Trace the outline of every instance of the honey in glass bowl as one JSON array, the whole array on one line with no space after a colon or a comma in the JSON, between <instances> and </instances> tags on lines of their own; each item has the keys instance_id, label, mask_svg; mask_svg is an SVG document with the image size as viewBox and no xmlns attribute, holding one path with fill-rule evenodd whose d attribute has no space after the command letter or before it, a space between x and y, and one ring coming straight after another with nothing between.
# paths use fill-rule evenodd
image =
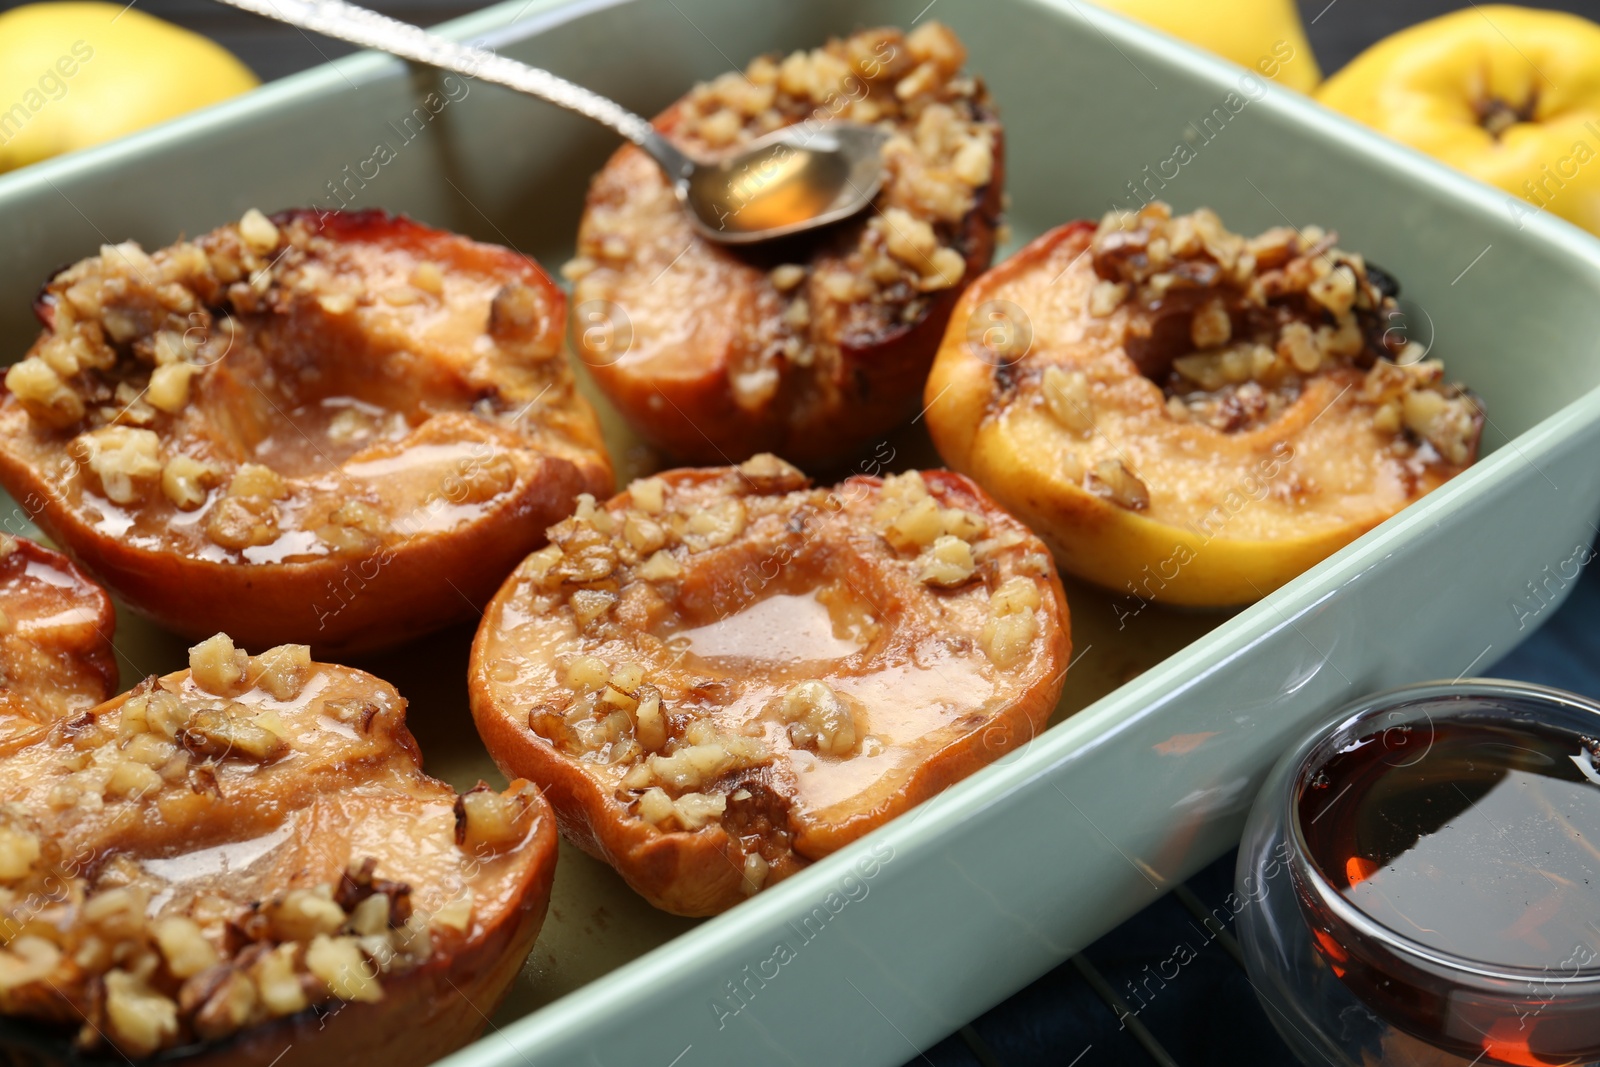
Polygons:
<instances>
[{"instance_id":1,"label":"honey in glass bowl","mask_svg":"<svg viewBox=\"0 0 1600 1067\"><path fill-rule=\"evenodd\" d=\"M1459 683L1348 719L1302 761L1293 792L1290 837L1298 856L1287 865L1314 947L1336 977L1370 1009L1402 1031L1473 1062L1527 1065L1586 1063L1600 1058L1600 768L1600 709L1570 694L1499 683Z\"/></svg>"}]
</instances>

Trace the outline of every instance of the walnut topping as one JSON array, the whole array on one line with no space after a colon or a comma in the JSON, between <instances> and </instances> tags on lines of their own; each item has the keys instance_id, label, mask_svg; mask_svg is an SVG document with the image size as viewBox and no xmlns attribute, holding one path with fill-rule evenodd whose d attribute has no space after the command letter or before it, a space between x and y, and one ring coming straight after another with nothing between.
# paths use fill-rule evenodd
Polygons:
<instances>
[{"instance_id":1,"label":"walnut topping","mask_svg":"<svg viewBox=\"0 0 1600 1067\"><path fill-rule=\"evenodd\" d=\"M156 942L166 961L168 969L175 977L182 979L190 978L215 965L219 959L218 951L206 938L200 926L191 919L181 916L171 916L154 924L152 928Z\"/></svg>"},{"instance_id":2,"label":"walnut topping","mask_svg":"<svg viewBox=\"0 0 1600 1067\"><path fill-rule=\"evenodd\" d=\"M698 509L683 518L680 525L680 535L685 545L692 551L700 551L728 544L743 531L745 524L745 507L738 499L728 499L719 502L708 508Z\"/></svg>"},{"instance_id":3,"label":"walnut topping","mask_svg":"<svg viewBox=\"0 0 1600 1067\"><path fill-rule=\"evenodd\" d=\"M1377 431L1427 442L1449 463L1464 464L1474 455L1482 418L1472 398L1440 378L1388 374L1405 355L1393 282L1358 255L1337 248L1335 235L1312 226L1299 231L1279 226L1251 239L1229 232L1209 209L1175 217L1168 206L1156 201L1137 211L1112 211L1102 220L1090 244L1094 270L1100 279L1088 293L1088 314L1103 319L1132 299L1140 327L1129 332L1125 348L1143 373L1163 386L1172 418L1230 432L1255 429L1273 421L1302 393L1306 379L1341 367L1365 370L1420 397L1411 403L1414 411L1446 412L1442 420L1397 418L1407 401L1386 386L1365 389L1363 397L1378 396L1369 412ZM1053 414L1064 414L1047 381L1043 392Z\"/></svg>"},{"instance_id":4,"label":"walnut topping","mask_svg":"<svg viewBox=\"0 0 1600 1067\"><path fill-rule=\"evenodd\" d=\"M280 236L277 227L258 210L251 207L239 222L239 233L244 242L257 254L269 253L276 248Z\"/></svg>"},{"instance_id":5,"label":"walnut topping","mask_svg":"<svg viewBox=\"0 0 1600 1067\"><path fill-rule=\"evenodd\" d=\"M190 674L147 678L125 696L44 732L6 767L25 800L0 806L0 1005L8 1016L81 1024L77 1044L85 1054L146 1058L182 1046L213 1042L337 1001L373 1002L385 996L388 978L431 963L441 940L448 947L433 974L455 965L457 948L477 945L478 866L509 850L549 844L533 835L542 808L527 783L461 798L459 848L436 837L439 803L457 799L448 788L422 775L411 740L394 717L387 737L375 737L374 715L391 707L372 679L311 663L305 646L280 646L250 658L221 635L194 646ZM351 854L334 884L316 879L338 853L374 830L371 814L392 822L425 850L432 914L413 910L410 885L383 878L378 859ZM234 843L250 844L252 855L195 880L153 861ZM520 870L489 879L496 915L517 911ZM355 687L317 707L306 698L312 676L324 683L311 693ZM623 666L613 676L639 685L640 668ZM56 805L55 787L70 787L70 804ZM273 837L264 853L253 842L265 834ZM522 852L493 862L521 865Z\"/></svg>"},{"instance_id":6,"label":"walnut topping","mask_svg":"<svg viewBox=\"0 0 1600 1067\"><path fill-rule=\"evenodd\" d=\"M961 509L942 507L929 491L919 472L912 471L901 475L891 475L885 479L880 502L873 514L873 520L886 540L899 551L919 552L931 545L942 535L950 535L969 541L983 533L982 517Z\"/></svg>"},{"instance_id":7,"label":"walnut topping","mask_svg":"<svg viewBox=\"0 0 1600 1067\"><path fill-rule=\"evenodd\" d=\"M810 479L797 468L778 457L768 453L761 453L750 458L738 467L739 473L748 484L751 491L764 494L792 491L807 488L811 483Z\"/></svg>"},{"instance_id":8,"label":"walnut topping","mask_svg":"<svg viewBox=\"0 0 1600 1067\"><path fill-rule=\"evenodd\" d=\"M961 476L942 471L853 478L834 489L810 488L801 472L769 456L736 466L676 471L634 483L606 504L583 502L573 517L550 531L555 549L535 552L496 596L474 657L474 684L486 683L480 714L504 715L515 743L495 753L506 767L524 771L559 758L563 770L583 777L590 801L564 794L568 819L589 818L604 849L622 851L610 833L706 834L697 843L729 841L725 855L739 870L718 892L752 894L811 858L794 846L808 818L794 797L806 774L845 805L854 784L923 757L898 729L872 734L879 713L889 728L907 714L970 724L993 716L998 699L943 692L939 678L961 678L968 695L1016 683L999 677L990 659L1025 675L1058 658L1063 641L1048 628L1060 617L1053 567L1044 547ZM573 581L563 560L609 543L616 565L597 580ZM741 527L724 543L700 548L724 514L737 515ZM688 841L651 842L652 853L671 856Z\"/></svg>"},{"instance_id":9,"label":"walnut topping","mask_svg":"<svg viewBox=\"0 0 1600 1067\"><path fill-rule=\"evenodd\" d=\"M769 872L769 865L765 858L758 852L752 852L746 855L742 872L743 877L741 889L747 895L753 895L761 889Z\"/></svg>"},{"instance_id":10,"label":"walnut topping","mask_svg":"<svg viewBox=\"0 0 1600 1067\"><path fill-rule=\"evenodd\" d=\"M5 376L5 387L18 398L32 418L57 429L73 426L82 420L86 410L83 398L66 384L59 372L42 358L30 356L9 367Z\"/></svg>"},{"instance_id":11,"label":"walnut topping","mask_svg":"<svg viewBox=\"0 0 1600 1067\"><path fill-rule=\"evenodd\" d=\"M1088 486L1093 492L1128 510L1144 510L1149 507L1150 495L1147 487L1121 460L1109 459L1098 462L1089 475Z\"/></svg>"},{"instance_id":12,"label":"walnut topping","mask_svg":"<svg viewBox=\"0 0 1600 1067\"><path fill-rule=\"evenodd\" d=\"M534 820L533 787L525 781L513 782L504 794L495 792L483 783L458 798L456 807L457 843L473 854L502 851L525 839Z\"/></svg>"},{"instance_id":13,"label":"walnut topping","mask_svg":"<svg viewBox=\"0 0 1600 1067\"><path fill-rule=\"evenodd\" d=\"M353 937L331 937L326 934L317 934L307 947L305 958L308 972L323 982L331 995L345 1001L375 1002L383 997L381 987L361 949L359 942Z\"/></svg>"},{"instance_id":14,"label":"walnut topping","mask_svg":"<svg viewBox=\"0 0 1600 1067\"><path fill-rule=\"evenodd\" d=\"M220 709L203 709L195 714L179 736L186 747L197 754L218 758L236 757L264 763L279 759L289 748L283 737L266 727L241 705L236 704Z\"/></svg>"},{"instance_id":15,"label":"walnut topping","mask_svg":"<svg viewBox=\"0 0 1600 1067\"><path fill-rule=\"evenodd\" d=\"M196 684L209 692L222 696L230 695L236 692L246 676L249 660L247 653L236 648L232 639L225 634L219 633L188 650L191 675Z\"/></svg>"},{"instance_id":16,"label":"walnut topping","mask_svg":"<svg viewBox=\"0 0 1600 1067\"><path fill-rule=\"evenodd\" d=\"M18 828L0 827L0 883L20 881L31 873L41 854L41 844L37 834Z\"/></svg>"},{"instance_id":17,"label":"walnut topping","mask_svg":"<svg viewBox=\"0 0 1600 1067\"><path fill-rule=\"evenodd\" d=\"M164 470L160 458L160 439L153 431L119 426L109 426L80 435L72 443L72 454L86 464L100 482L104 495L113 503L126 505L140 502Z\"/></svg>"},{"instance_id":18,"label":"walnut topping","mask_svg":"<svg viewBox=\"0 0 1600 1067\"><path fill-rule=\"evenodd\" d=\"M515 340L526 336L542 322L548 313L544 293L529 286L513 282L502 286L491 302L487 329L490 336L502 340Z\"/></svg>"},{"instance_id":19,"label":"walnut topping","mask_svg":"<svg viewBox=\"0 0 1600 1067\"><path fill-rule=\"evenodd\" d=\"M173 1041L178 1033L177 1006L172 1000L150 989L142 979L123 971L114 970L105 975L105 1020L111 1036L127 1054L137 1057L148 1056Z\"/></svg>"},{"instance_id":20,"label":"walnut topping","mask_svg":"<svg viewBox=\"0 0 1600 1067\"><path fill-rule=\"evenodd\" d=\"M660 692L655 686L641 685L636 691L637 698L634 710L634 721L635 735L640 745L647 751L658 752L664 748L668 739L667 725Z\"/></svg>"},{"instance_id":21,"label":"walnut topping","mask_svg":"<svg viewBox=\"0 0 1600 1067\"><path fill-rule=\"evenodd\" d=\"M781 702L782 717L789 723L788 734L796 746L815 749L818 753L835 756L847 756L857 748L859 732L853 712L835 691L822 681L812 680L798 683L786 693Z\"/></svg>"},{"instance_id":22,"label":"walnut topping","mask_svg":"<svg viewBox=\"0 0 1600 1067\"><path fill-rule=\"evenodd\" d=\"M1045 369L1042 379L1043 399L1048 410L1058 423L1080 437L1087 437L1093 432L1095 424L1087 376L1081 371L1070 371L1053 365Z\"/></svg>"},{"instance_id":23,"label":"walnut topping","mask_svg":"<svg viewBox=\"0 0 1600 1067\"><path fill-rule=\"evenodd\" d=\"M1036 581L1020 576L1007 579L990 597L991 615L983 630L982 641L985 651L995 666L1004 668L1014 664L1030 647L1039 630L1035 613L1042 601Z\"/></svg>"},{"instance_id":24,"label":"walnut topping","mask_svg":"<svg viewBox=\"0 0 1600 1067\"><path fill-rule=\"evenodd\" d=\"M188 511L197 509L209 499L209 490L218 483L219 473L215 467L186 455L179 454L169 459L162 471L161 482L163 492L170 501L182 510Z\"/></svg>"},{"instance_id":25,"label":"walnut topping","mask_svg":"<svg viewBox=\"0 0 1600 1067\"><path fill-rule=\"evenodd\" d=\"M944 587L960 586L972 578L976 566L971 546L968 542L948 534L939 536L924 555L925 560L920 574L921 580L929 584Z\"/></svg>"},{"instance_id":26,"label":"walnut topping","mask_svg":"<svg viewBox=\"0 0 1600 1067\"><path fill-rule=\"evenodd\" d=\"M288 496L288 488L282 477L268 467L256 464L243 464L234 474L223 497L216 502L207 518L206 533L216 544L235 549L271 544L279 538L279 511L275 502Z\"/></svg>"},{"instance_id":27,"label":"walnut topping","mask_svg":"<svg viewBox=\"0 0 1600 1067\"><path fill-rule=\"evenodd\" d=\"M959 285L966 278L968 250L962 224L994 179L1001 136L981 82L960 75L967 51L949 28L929 21L907 35L892 29L865 30L811 50L757 58L743 72L733 71L692 89L681 104L673 134L692 152L713 157L786 125L809 120L837 119L879 125L893 131L882 150L887 181L876 202L881 209L859 226L851 244L835 262L780 263L767 274L773 293L784 304L757 366L733 378L734 393L752 408L770 401L786 368L831 364L837 357L837 342L827 339L852 305L868 304L888 323L913 321L928 304L929 296ZM585 285L630 256L643 240L627 212L589 211L579 257L569 265L568 274Z\"/></svg>"},{"instance_id":28,"label":"walnut topping","mask_svg":"<svg viewBox=\"0 0 1600 1067\"><path fill-rule=\"evenodd\" d=\"M645 514L652 515L658 514L665 508L665 484L660 478L644 478L634 481L628 488L629 495L634 505Z\"/></svg>"},{"instance_id":29,"label":"walnut topping","mask_svg":"<svg viewBox=\"0 0 1600 1067\"><path fill-rule=\"evenodd\" d=\"M639 814L648 822L665 828L669 820L673 820L685 830L694 831L721 817L726 810L728 800L724 795L690 792L674 799L664 790L653 786L640 796L638 804Z\"/></svg>"},{"instance_id":30,"label":"walnut topping","mask_svg":"<svg viewBox=\"0 0 1600 1067\"><path fill-rule=\"evenodd\" d=\"M281 701L293 700L298 696L310 673L311 661L309 645L283 645L268 650L249 660L248 683L266 691L275 699Z\"/></svg>"},{"instance_id":31,"label":"walnut topping","mask_svg":"<svg viewBox=\"0 0 1600 1067\"><path fill-rule=\"evenodd\" d=\"M359 500L347 500L331 513L327 522L317 528L317 536L337 552L352 555L368 555L379 549L390 530L389 518L375 506Z\"/></svg>"}]
</instances>

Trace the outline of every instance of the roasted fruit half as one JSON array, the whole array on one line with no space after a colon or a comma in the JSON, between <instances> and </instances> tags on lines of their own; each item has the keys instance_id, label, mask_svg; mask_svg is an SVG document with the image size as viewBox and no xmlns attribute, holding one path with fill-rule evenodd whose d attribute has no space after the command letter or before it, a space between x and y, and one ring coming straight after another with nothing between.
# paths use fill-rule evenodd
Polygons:
<instances>
[{"instance_id":1,"label":"roasted fruit half","mask_svg":"<svg viewBox=\"0 0 1600 1067\"><path fill-rule=\"evenodd\" d=\"M313 662L304 645L284 645L250 657L219 634L192 648L189 671L147 679L125 695L42 729L0 761L0 1011L9 1017L6 1042L22 1024L33 1038L56 1033L112 1058L171 1053L187 1063L272 1064L292 1045L295 1062L426 1064L473 1038L514 977L544 920L555 859L556 824L537 789L527 782L461 794L422 773L418 750L404 723L405 701L388 684L357 670Z\"/></svg>"},{"instance_id":2,"label":"roasted fruit half","mask_svg":"<svg viewBox=\"0 0 1600 1067\"><path fill-rule=\"evenodd\" d=\"M978 280L966 293L926 386L928 426L949 465L973 477L1051 545L1062 568L1138 600L1221 606L1255 601L1460 472L1476 458L1484 414L1475 396L1445 380L1443 366L1407 333L1394 281L1318 228L1276 228L1249 239L1228 232L1210 210L1175 217L1160 203L1051 231Z\"/></svg>"},{"instance_id":3,"label":"roasted fruit half","mask_svg":"<svg viewBox=\"0 0 1600 1067\"><path fill-rule=\"evenodd\" d=\"M486 744L500 766L542 785L568 838L617 869L633 888L658 907L690 916L716 913L859 837L1021 744L1043 729L1062 687L1070 646L1063 593L1046 548L966 478L942 471L849 479L834 489L812 488L801 472L767 454L731 468L678 470L637 481L602 507L587 499L508 580L487 611L474 645L469 680L473 713Z\"/></svg>"},{"instance_id":4,"label":"roasted fruit half","mask_svg":"<svg viewBox=\"0 0 1600 1067\"><path fill-rule=\"evenodd\" d=\"M582 492L608 492L613 478L592 411L576 393L561 347L565 297L534 263L517 254L376 212L292 212L269 219L252 210L239 222L148 255L134 243L110 246L53 277L36 306L46 329L23 360L8 370L0 406L0 482L66 550L140 611L192 638L223 630L254 646L309 641L321 654L387 645L471 614Z\"/></svg>"},{"instance_id":5,"label":"roasted fruit half","mask_svg":"<svg viewBox=\"0 0 1600 1067\"><path fill-rule=\"evenodd\" d=\"M111 643L115 629L114 607L105 593L63 556L28 540L0 534L0 757L41 736L50 726L73 718L108 699L117 689L118 672Z\"/></svg>"},{"instance_id":6,"label":"roasted fruit half","mask_svg":"<svg viewBox=\"0 0 1600 1067\"><path fill-rule=\"evenodd\" d=\"M882 151L888 179L871 209L852 221L749 251L720 246L695 234L661 169L636 147L620 149L592 182L579 233L578 255L564 270L574 283L573 344L600 386L642 437L674 457L689 462L729 464L767 450L809 467L832 467L919 410L923 382L958 294L990 262L1001 205L1002 133L980 80L961 74L966 49L946 27L929 21L908 35L893 29L868 30L786 58L764 57L698 87L656 119L656 127L691 155L711 160L780 127L807 120L833 118L877 125L892 133Z\"/></svg>"}]
</instances>

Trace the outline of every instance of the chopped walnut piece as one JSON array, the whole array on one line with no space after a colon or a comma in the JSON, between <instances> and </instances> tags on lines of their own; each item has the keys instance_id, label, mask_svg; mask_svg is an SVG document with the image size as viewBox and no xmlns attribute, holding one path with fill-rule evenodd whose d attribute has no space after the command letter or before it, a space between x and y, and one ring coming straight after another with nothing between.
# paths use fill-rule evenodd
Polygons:
<instances>
[{"instance_id":1,"label":"chopped walnut piece","mask_svg":"<svg viewBox=\"0 0 1600 1067\"><path fill-rule=\"evenodd\" d=\"M60 373L43 359L36 356L30 356L9 367L5 376L5 386L21 402L32 417L49 426L60 429L74 425L84 418L85 406L82 397L65 383Z\"/></svg>"},{"instance_id":2,"label":"chopped walnut piece","mask_svg":"<svg viewBox=\"0 0 1600 1067\"><path fill-rule=\"evenodd\" d=\"M665 747L668 738L667 725L660 691L652 685L642 685L637 690L637 701L634 711L635 735L640 745L648 751L658 752Z\"/></svg>"},{"instance_id":3,"label":"chopped walnut piece","mask_svg":"<svg viewBox=\"0 0 1600 1067\"><path fill-rule=\"evenodd\" d=\"M239 235L249 248L257 254L269 253L276 248L280 237L278 228L256 208L251 208L242 217L239 224Z\"/></svg>"},{"instance_id":4,"label":"chopped walnut piece","mask_svg":"<svg viewBox=\"0 0 1600 1067\"><path fill-rule=\"evenodd\" d=\"M311 662L309 645L281 645L250 658L247 682L268 691L274 699L281 701L293 700L298 696L310 674Z\"/></svg>"},{"instance_id":5,"label":"chopped walnut piece","mask_svg":"<svg viewBox=\"0 0 1600 1067\"><path fill-rule=\"evenodd\" d=\"M581 589L572 593L571 602L575 620L580 630L586 630L599 618L607 613L617 602L617 595L606 591Z\"/></svg>"},{"instance_id":6,"label":"chopped walnut piece","mask_svg":"<svg viewBox=\"0 0 1600 1067\"><path fill-rule=\"evenodd\" d=\"M637 572L641 578L651 581L667 581L681 576L682 569L671 553L663 549L655 552L640 566Z\"/></svg>"},{"instance_id":7,"label":"chopped walnut piece","mask_svg":"<svg viewBox=\"0 0 1600 1067\"><path fill-rule=\"evenodd\" d=\"M1227 231L1213 212L1205 209L1175 218L1167 205L1155 201L1136 211L1113 211L1103 219L1090 244L1097 281L1090 293L1090 313L1103 317L1126 300L1136 302L1126 350L1141 371L1164 388L1173 418L1231 433L1256 429L1275 420L1301 395L1306 379L1343 368L1379 368L1404 358L1402 320L1392 281L1357 255L1336 248L1336 236L1313 226L1299 231L1280 226L1249 240ZM1447 437L1461 446L1431 442L1444 455L1467 457L1475 446L1479 420L1471 413L1455 417ZM1375 403L1371 415L1380 433L1418 432L1397 422L1387 396ZM1401 378L1406 387L1452 399L1461 390L1421 379ZM1188 327L1181 332L1164 328L1169 323Z\"/></svg>"},{"instance_id":8,"label":"chopped walnut piece","mask_svg":"<svg viewBox=\"0 0 1600 1067\"><path fill-rule=\"evenodd\" d=\"M362 951L359 943L354 937L333 937L326 934L317 934L307 947L305 956L307 970L325 984L329 993L344 1001L376 1002L382 998L382 989L374 970Z\"/></svg>"},{"instance_id":9,"label":"chopped walnut piece","mask_svg":"<svg viewBox=\"0 0 1600 1067\"><path fill-rule=\"evenodd\" d=\"M160 439L153 431L119 426L109 426L77 436L72 443L72 451L99 479L105 496L114 503L126 505L140 501L161 475Z\"/></svg>"},{"instance_id":10,"label":"chopped walnut piece","mask_svg":"<svg viewBox=\"0 0 1600 1067\"><path fill-rule=\"evenodd\" d=\"M503 793L496 793L481 781L479 786L459 797L456 806L457 842L470 853L497 852L515 845L526 837L534 819L533 796L534 787L525 782L515 782Z\"/></svg>"},{"instance_id":11,"label":"chopped walnut piece","mask_svg":"<svg viewBox=\"0 0 1600 1067\"><path fill-rule=\"evenodd\" d=\"M163 492L170 501L182 510L188 511L197 509L209 499L209 489L217 484L220 475L215 467L186 455L179 454L169 459L162 471L161 480Z\"/></svg>"},{"instance_id":12,"label":"chopped walnut piece","mask_svg":"<svg viewBox=\"0 0 1600 1067\"><path fill-rule=\"evenodd\" d=\"M182 410L188 402L191 379L200 372L201 368L184 362L172 362L157 366L151 372L148 386L143 399L152 406L166 413L174 414Z\"/></svg>"},{"instance_id":13,"label":"chopped walnut piece","mask_svg":"<svg viewBox=\"0 0 1600 1067\"><path fill-rule=\"evenodd\" d=\"M1096 464L1089 476L1089 488L1097 494L1103 496L1121 507L1134 511L1143 510L1149 507L1150 495L1147 487L1121 460L1107 459Z\"/></svg>"},{"instance_id":14,"label":"chopped walnut piece","mask_svg":"<svg viewBox=\"0 0 1600 1067\"><path fill-rule=\"evenodd\" d=\"M388 517L377 508L361 500L346 500L330 514L328 522L316 528L318 537L337 552L352 555L368 555L378 550L391 529Z\"/></svg>"},{"instance_id":15,"label":"chopped walnut piece","mask_svg":"<svg viewBox=\"0 0 1600 1067\"><path fill-rule=\"evenodd\" d=\"M177 1006L174 1001L152 990L145 982L131 974L118 970L106 973L104 1002L106 1025L110 1036L125 1053L135 1057L148 1056L172 1041L178 1034Z\"/></svg>"},{"instance_id":16,"label":"chopped walnut piece","mask_svg":"<svg viewBox=\"0 0 1600 1067\"><path fill-rule=\"evenodd\" d=\"M216 964L220 958L217 950L206 938L200 926L191 919L180 916L170 916L152 925L155 939L172 974L181 979L193 977Z\"/></svg>"},{"instance_id":17,"label":"chopped walnut piece","mask_svg":"<svg viewBox=\"0 0 1600 1067\"><path fill-rule=\"evenodd\" d=\"M225 697L237 692L248 672L249 656L242 650L238 650L229 636L219 633L189 649L189 660L191 675L195 683L207 691Z\"/></svg>"},{"instance_id":18,"label":"chopped walnut piece","mask_svg":"<svg viewBox=\"0 0 1600 1067\"><path fill-rule=\"evenodd\" d=\"M1080 437L1087 437L1093 433L1095 425L1092 401L1087 376L1081 371L1069 371L1053 365L1046 368L1042 380L1043 399L1048 410L1058 423Z\"/></svg>"},{"instance_id":19,"label":"chopped walnut piece","mask_svg":"<svg viewBox=\"0 0 1600 1067\"><path fill-rule=\"evenodd\" d=\"M529 286L518 283L507 283L494 296L489 309L488 333L499 341L516 340L526 336L541 323L548 311L543 294Z\"/></svg>"},{"instance_id":20,"label":"chopped walnut piece","mask_svg":"<svg viewBox=\"0 0 1600 1067\"><path fill-rule=\"evenodd\" d=\"M41 844L37 835L29 831L7 827L0 827L0 882L16 882L26 877L31 873L41 854Z\"/></svg>"},{"instance_id":21,"label":"chopped walnut piece","mask_svg":"<svg viewBox=\"0 0 1600 1067\"><path fill-rule=\"evenodd\" d=\"M976 566L970 544L962 539L949 535L940 535L922 556L923 562L920 578L924 583L944 587L955 587L963 584L972 578Z\"/></svg>"},{"instance_id":22,"label":"chopped walnut piece","mask_svg":"<svg viewBox=\"0 0 1600 1067\"><path fill-rule=\"evenodd\" d=\"M278 759L289 750L287 743L279 734L267 728L249 714L243 706L236 704L224 709L204 709L195 713L179 736L186 747L197 754L220 759L234 757L265 763Z\"/></svg>"},{"instance_id":23,"label":"chopped walnut piece","mask_svg":"<svg viewBox=\"0 0 1600 1067\"><path fill-rule=\"evenodd\" d=\"M751 491L762 493L786 492L806 488L811 484L810 479L797 468L778 457L768 453L760 453L739 465L738 472Z\"/></svg>"},{"instance_id":24,"label":"chopped walnut piece","mask_svg":"<svg viewBox=\"0 0 1600 1067\"><path fill-rule=\"evenodd\" d=\"M1037 583L1027 578L1017 576L1008 579L990 595L991 615L983 630L982 641L989 658L998 667L1009 667L1027 652L1039 632L1035 614L1041 603Z\"/></svg>"},{"instance_id":25,"label":"chopped walnut piece","mask_svg":"<svg viewBox=\"0 0 1600 1067\"><path fill-rule=\"evenodd\" d=\"M823 681L811 680L799 683L788 691L782 699L782 712L791 739L798 747L813 748L820 753L835 756L847 756L857 748L859 728L851 710L834 690Z\"/></svg>"},{"instance_id":26,"label":"chopped walnut piece","mask_svg":"<svg viewBox=\"0 0 1600 1067\"><path fill-rule=\"evenodd\" d=\"M660 478L642 478L635 481L629 485L628 490L631 499L635 506L645 513L651 515L658 515L665 508L665 484Z\"/></svg>"}]
</instances>

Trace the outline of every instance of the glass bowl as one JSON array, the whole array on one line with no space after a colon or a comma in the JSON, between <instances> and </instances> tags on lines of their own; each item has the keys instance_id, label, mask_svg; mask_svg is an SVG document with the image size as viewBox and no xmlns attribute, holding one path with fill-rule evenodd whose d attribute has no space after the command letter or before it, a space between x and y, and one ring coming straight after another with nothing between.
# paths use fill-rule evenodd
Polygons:
<instances>
[{"instance_id":1,"label":"glass bowl","mask_svg":"<svg viewBox=\"0 0 1600 1067\"><path fill-rule=\"evenodd\" d=\"M1533 781L1554 781L1592 818L1584 788L1600 788L1594 764L1600 736L1600 705L1581 696L1530 684L1482 679L1417 685L1375 694L1342 709L1283 756L1269 774L1247 820L1236 871L1237 929L1254 989L1283 1038L1305 1063L1338 1067L1587 1064L1600 1059L1600 913L1561 907L1563 882L1585 894L1589 871L1600 888L1600 844L1570 832L1570 809L1548 805L1553 826L1572 834L1572 852L1547 859L1567 848L1524 820L1498 825L1446 772L1486 775L1503 759L1536 768ZM1539 905L1581 933L1564 956L1565 939L1542 938L1550 957L1541 962L1480 950L1505 935L1485 909L1483 937L1472 936L1479 916L1458 907L1470 892L1410 893L1403 914L1376 880L1355 900L1357 886L1377 872L1350 847L1344 874L1326 842L1352 840L1340 820L1356 820L1370 841L1374 822L1393 821L1387 832L1406 833L1382 804L1417 795L1362 789L1344 800L1347 789L1376 779L1344 774L1357 756L1384 778L1450 785L1484 821L1478 838L1442 837L1429 843L1443 862L1426 870L1477 890L1480 881L1536 920ZM1528 881L1549 880L1554 894L1518 903L1507 898L1504 871L1519 869ZM1504 738L1481 761L1445 762L1462 738ZM1423 837L1412 837L1407 855L1422 853ZM1504 774L1484 785L1484 797L1500 784ZM1549 742L1571 737L1572 752Z\"/></svg>"}]
</instances>

